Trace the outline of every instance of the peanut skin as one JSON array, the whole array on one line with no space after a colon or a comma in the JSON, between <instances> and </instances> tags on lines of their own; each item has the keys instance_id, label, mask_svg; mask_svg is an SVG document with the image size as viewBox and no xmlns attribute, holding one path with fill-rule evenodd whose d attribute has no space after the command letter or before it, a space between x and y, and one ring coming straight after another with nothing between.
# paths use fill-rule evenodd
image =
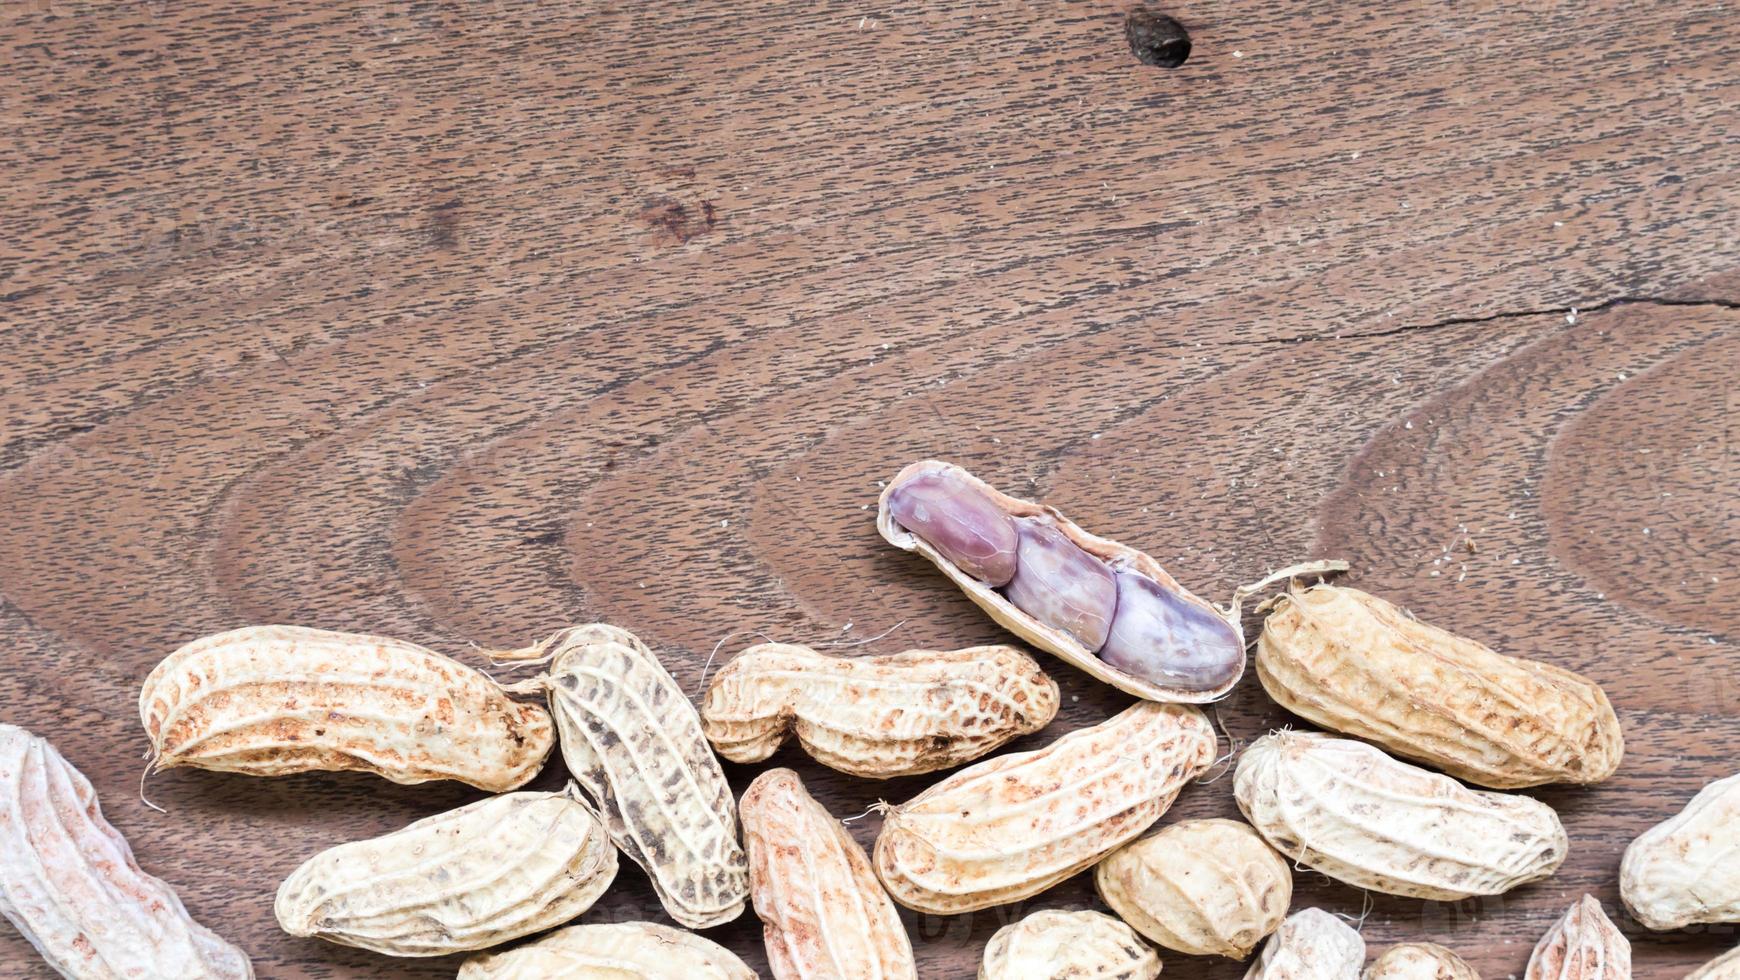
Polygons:
<instances>
[{"instance_id":1,"label":"peanut skin","mask_svg":"<svg viewBox=\"0 0 1740 980\"><path fill-rule=\"evenodd\" d=\"M1015 576L1017 565L1017 535L1015 521L989 498L954 471L938 470L920 473L896 486L888 496L888 508L896 520L922 537L963 571L996 587L1004 586Z\"/></svg>"},{"instance_id":2,"label":"peanut skin","mask_svg":"<svg viewBox=\"0 0 1740 980\"><path fill-rule=\"evenodd\" d=\"M1050 522L1035 518L1022 518L1018 522L1017 571L1004 590L1004 596L1019 609L1045 625L1067 633L1089 651L1097 651L1103 646L1117 607L1117 585L1110 568L1074 544Z\"/></svg>"},{"instance_id":3,"label":"peanut skin","mask_svg":"<svg viewBox=\"0 0 1740 980\"><path fill-rule=\"evenodd\" d=\"M1116 572L1116 612L1098 656L1108 665L1165 686L1194 691L1217 690L1232 683L1243 668L1242 633L1218 613L1186 599L1152 579L1126 571Z\"/></svg>"}]
</instances>

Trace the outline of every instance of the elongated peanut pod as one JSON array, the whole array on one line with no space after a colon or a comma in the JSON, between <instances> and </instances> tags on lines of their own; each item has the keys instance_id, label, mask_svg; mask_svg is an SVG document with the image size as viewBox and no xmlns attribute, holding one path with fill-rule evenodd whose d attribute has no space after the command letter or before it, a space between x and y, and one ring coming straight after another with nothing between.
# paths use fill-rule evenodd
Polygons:
<instances>
[{"instance_id":1,"label":"elongated peanut pod","mask_svg":"<svg viewBox=\"0 0 1740 980\"><path fill-rule=\"evenodd\" d=\"M1352 588L1319 584L1275 599L1257 644L1256 671L1266 691L1283 707L1317 724L1358 737L1471 782L1501 789L1557 782L1594 783L1616 771L1623 753L1623 739L1616 714L1598 684L1552 665L1501 655L1479 644L1415 620L1387 601Z\"/></svg>"},{"instance_id":2,"label":"elongated peanut pod","mask_svg":"<svg viewBox=\"0 0 1740 980\"><path fill-rule=\"evenodd\" d=\"M1268 940L1259 957L1246 973L1245 980L1357 980L1365 957L1365 944L1358 932L1332 914L1316 908L1306 908L1288 917Z\"/></svg>"},{"instance_id":3,"label":"elongated peanut pod","mask_svg":"<svg viewBox=\"0 0 1740 980\"><path fill-rule=\"evenodd\" d=\"M1129 926L1115 918L1095 911L1042 910L999 929L985 949L977 980L1057 980L1154 980L1161 974L1161 962L1157 954Z\"/></svg>"},{"instance_id":4,"label":"elongated peanut pod","mask_svg":"<svg viewBox=\"0 0 1740 980\"><path fill-rule=\"evenodd\" d=\"M1420 942L1399 944L1389 948L1367 967L1360 980L1480 980L1479 974L1464 960L1454 952L1438 944Z\"/></svg>"},{"instance_id":5,"label":"elongated peanut pod","mask_svg":"<svg viewBox=\"0 0 1740 980\"><path fill-rule=\"evenodd\" d=\"M1058 712L1058 687L1028 655L1008 646L986 646L953 651L914 650L892 655L854 658L827 656L802 645L769 643L747 647L715 675L700 709L706 736L721 756L737 763L759 762L769 757L789 734L795 734L805 751L830 768L869 778L890 778L948 768L985 755L1011 739L1042 729Z\"/></svg>"},{"instance_id":6,"label":"elongated peanut pod","mask_svg":"<svg viewBox=\"0 0 1740 980\"><path fill-rule=\"evenodd\" d=\"M1236 605L1224 611L1188 592L1148 554L1088 533L1053 508L1004 495L955 465L932 460L907 465L883 491L878 514L878 531L890 543L928 558L996 621L1034 645L1131 694L1157 701L1204 703L1224 697L1237 682L1245 667L1245 642ZM1344 563L1324 561L1290 569L1301 576L1345 567Z\"/></svg>"},{"instance_id":7,"label":"elongated peanut pod","mask_svg":"<svg viewBox=\"0 0 1740 980\"><path fill-rule=\"evenodd\" d=\"M1598 900L1585 894L1567 910L1534 948L1524 975L1524 980L1631 980L1631 949L1628 941L1606 915Z\"/></svg>"},{"instance_id":8,"label":"elongated peanut pod","mask_svg":"<svg viewBox=\"0 0 1740 980\"><path fill-rule=\"evenodd\" d=\"M305 861L280 886L273 909L284 931L396 956L421 957L482 949L564 923L590 908L615 878L618 858L598 818L572 785L562 793L518 792L496 796L418 821L381 837L338 845Z\"/></svg>"},{"instance_id":9,"label":"elongated peanut pod","mask_svg":"<svg viewBox=\"0 0 1740 980\"><path fill-rule=\"evenodd\" d=\"M1527 797L1469 790L1448 777L1393 759L1370 744L1305 732L1280 731L1259 739L1244 751L1235 775L1235 797L1247 820L1281 853L1346 884L1389 894L1448 901L1479 895L1494 895L1554 873L1569 850L1565 830L1551 807Z\"/></svg>"},{"instance_id":10,"label":"elongated peanut pod","mask_svg":"<svg viewBox=\"0 0 1740 980\"><path fill-rule=\"evenodd\" d=\"M0 913L17 928L55 971L78 980L250 980L254 971L245 953L191 919L172 887L140 869L126 840L105 820L91 783L46 741L17 726L0 724Z\"/></svg>"},{"instance_id":11,"label":"elongated peanut pod","mask_svg":"<svg viewBox=\"0 0 1740 980\"><path fill-rule=\"evenodd\" d=\"M1620 892L1625 905L1638 922L1651 930L1671 930L1694 924L1740 922L1740 807L1740 774L1710 783L1693 798L1680 813L1644 832L1627 848L1620 869Z\"/></svg>"},{"instance_id":12,"label":"elongated peanut pod","mask_svg":"<svg viewBox=\"0 0 1740 980\"><path fill-rule=\"evenodd\" d=\"M456 980L756 980L756 974L735 955L707 938L649 921L576 925L560 929L535 942L504 952L479 954L464 961Z\"/></svg>"},{"instance_id":13,"label":"elongated peanut pod","mask_svg":"<svg viewBox=\"0 0 1740 980\"><path fill-rule=\"evenodd\" d=\"M548 713L540 705L513 701L490 677L415 644L385 638L290 626L258 626L229 631L191 642L166 657L148 676L140 693L140 717L152 745L155 770L184 766L259 776L276 776L312 770L361 770L405 785L450 778L496 793L518 787L536 775L555 744L555 730Z\"/></svg>"},{"instance_id":14,"label":"elongated peanut pod","mask_svg":"<svg viewBox=\"0 0 1740 980\"><path fill-rule=\"evenodd\" d=\"M771 971L777 980L915 980L917 974L909 939L893 904L880 885L863 850L839 822L809 795L798 775L789 769L772 769L754 779L741 801L741 818L749 860L754 909L762 921Z\"/></svg>"},{"instance_id":15,"label":"elongated peanut pod","mask_svg":"<svg viewBox=\"0 0 1740 980\"><path fill-rule=\"evenodd\" d=\"M895 900L917 911L952 914L1020 901L1090 866L1143 831L1166 811L1184 785L1212 764L1216 734L1201 711L1191 706L1140 702L1099 725L1069 733L1038 750L997 756L959 771L887 813L873 853L877 873Z\"/></svg>"},{"instance_id":16,"label":"elongated peanut pod","mask_svg":"<svg viewBox=\"0 0 1740 980\"><path fill-rule=\"evenodd\" d=\"M1180 822L1114 851L1095 867L1095 887L1108 906L1142 935L1164 947L1193 955L1220 955L1242 961L1285 918L1292 896L1292 872L1286 862L1249 826L1233 819L1205 819Z\"/></svg>"},{"instance_id":17,"label":"elongated peanut pod","mask_svg":"<svg viewBox=\"0 0 1740 980\"><path fill-rule=\"evenodd\" d=\"M514 690L544 689L561 735L562 755L572 776L598 805L613 842L647 873L667 913L680 924L698 930L731 921L742 913L749 895L747 860L737 838L736 806L718 759L707 743L697 711L651 650L630 632L607 624L591 624L567 629L527 650L497 655L503 659L536 659L549 662L548 673L516 686Z\"/></svg>"}]
</instances>

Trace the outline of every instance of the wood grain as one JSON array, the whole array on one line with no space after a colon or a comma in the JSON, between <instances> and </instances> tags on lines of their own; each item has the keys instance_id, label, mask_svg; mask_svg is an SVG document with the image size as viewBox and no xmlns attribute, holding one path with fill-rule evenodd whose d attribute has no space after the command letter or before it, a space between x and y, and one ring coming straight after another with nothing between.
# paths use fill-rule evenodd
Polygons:
<instances>
[{"instance_id":1,"label":"wood grain","mask_svg":"<svg viewBox=\"0 0 1740 980\"><path fill-rule=\"evenodd\" d=\"M1740 939L1735 927L1647 936L1617 909L1614 879L1623 844L1734 766L1740 730L1736 387L1740 380L1739 22L1723 7L1692 3L1294 4L1182 0L1166 9L1193 29L1192 60L1174 72L1138 66L1123 41L1123 6L989 0L868 8L821 4L421 3L2 0L0 174L0 713L53 739L91 778L146 867L177 885L193 912L251 952L263 977L450 977L455 960L400 963L278 933L269 910L276 883L312 852L477 798L467 789L321 774L270 781L172 771L148 785L164 816L138 803L136 689L150 666L187 638L252 622L385 632L469 658L468 643L517 646L562 624L604 619L640 633L694 692L713 646L739 629L807 643L879 636L863 653L1006 639L924 562L881 544L871 524L878 483L914 457L950 457L1010 492L1051 500L1089 529L1145 549L1209 598L1302 556L1347 557L1357 582L1448 628L1595 676L1620 708L1630 749L1618 777L1593 789L1544 789L1574 838L1560 875L1502 898L1449 905L1377 898L1363 928L1372 947L1421 938L1455 947L1489 978L1519 973L1535 940L1580 891L1596 893L1635 943L1639 977L1676 977ZM1031 909L1094 904L1085 874L1017 908L906 920L925 977L967 976L995 929ZM837 816L915 795L925 778L871 784L824 771L789 747L767 764L794 766ZM1030 748L1121 707L1122 697L1050 658L1065 710ZM1290 721L1248 681L1218 712L1238 740ZM662 917L643 876L627 873L587 922ZM1359 915L1361 894L1301 872L1297 902ZM1230 778L1186 791L1174 816L1232 815ZM758 925L750 916L709 933L764 970ZM1236 965L1172 955L1167 977L1236 978ZM10 931L0 946L6 976L47 975ZM739 793L760 767L727 767ZM875 815L851 824L868 845Z\"/></svg>"}]
</instances>

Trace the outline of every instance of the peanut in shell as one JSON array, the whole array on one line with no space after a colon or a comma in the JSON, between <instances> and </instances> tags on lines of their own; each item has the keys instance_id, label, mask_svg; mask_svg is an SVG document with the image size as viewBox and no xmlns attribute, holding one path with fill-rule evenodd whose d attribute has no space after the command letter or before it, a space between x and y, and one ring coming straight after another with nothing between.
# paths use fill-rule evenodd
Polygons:
<instances>
[{"instance_id":1,"label":"peanut in shell","mask_svg":"<svg viewBox=\"0 0 1740 980\"><path fill-rule=\"evenodd\" d=\"M1489 788L1519 788L1551 783L1596 783L1613 774L1623 756L1623 738L1615 712L1601 688L1586 678L1553 665L1499 654L1479 643L1417 621L1387 601L1353 588L1320 584L1275 598L1257 643L1256 670L1263 687L1280 706L1320 726L1370 741L1393 753Z\"/></svg>"},{"instance_id":2,"label":"peanut in shell","mask_svg":"<svg viewBox=\"0 0 1740 980\"><path fill-rule=\"evenodd\" d=\"M403 785L450 778L495 793L519 787L538 773L555 744L555 727L540 705L516 701L485 674L422 647L400 640L292 626L255 626L209 636L183 646L160 662L143 683L139 703L141 720L152 746L154 771L184 766L258 776L277 776L313 770L371 772Z\"/></svg>"},{"instance_id":3,"label":"peanut in shell","mask_svg":"<svg viewBox=\"0 0 1740 980\"><path fill-rule=\"evenodd\" d=\"M1598 901L1590 895L1584 895L1568 909L1535 946L1522 980L1631 980L1631 950L1629 942L1607 916Z\"/></svg>"},{"instance_id":4,"label":"peanut in shell","mask_svg":"<svg viewBox=\"0 0 1740 980\"><path fill-rule=\"evenodd\" d=\"M809 795L798 775L789 769L772 769L757 777L743 795L741 810L756 915L762 920L770 968L776 980L916 980L916 968L910 942L895 906L881 887L865 853L841 823Z\"/></svg>"},{"instance_id":5,"label":"peanut in shell","mask_svg":"<svg viewBox=\"0 0 1740 980\"><path fill-rule=\"evenodd\" d=\"M47 741L17 726L0 724L0 914L22 933L49 966L64 976L81 980L251 980L256 975L246 954L191 918L171 885L141 870L126 839L104 818L92 784Z\"/></svg>"},{"instance_id":6,"label":"peanut in shell","mask_svg":"<svg viewBox=\"0 0 1740 980\"><path fill-rule=\"evenodd\" d=\"M748 647L723 667L710 684L700 712L707 738L722 757L736 763L765 761L788 736L794 736L807 753L832 769L872 779L920 774L959 765L987 754L1010 740L1042 729L1057 714L1058 687L1029 656L1009 646L988 646L949 651L914 650L886 656L850 657L828 656L801 645L770 643Z\"/></svg>"},{"instance_id":7,"label":"peanut in shell","mask_svg":"<svg viewBox=\"0 0 1740 980\"><path fill-rule=\"evenodd\" d=\"M1115 918L1095 911L1040 910L999 929L986 945L977 980L1154 980L1162 973L1160 957L1129 926Z\"/></svg>"},{"instance_id":8,"label":"peanut in shell","mask_svg":"<svg viewBox=\"0 0 1740 980\"><path fill-rule=\"evenodd\" d=\"M1245 980L1358 980L1365 957L1365 943L1357 931L1334 915L1318 908L1306 908L1289 916L1269 938L1245 975Z\"/></svg>"},{"instance_id":9,"label":"peanut in shell","mask_svg":"<svg viewBox=\"0 0 1740 980\"><path fill-rule=\"evenodd\" d=\"M1095 888L1113 911L1148 939L1168 949L1194 955L1219 955L1242 961L1286 916L1292 895L1292 871L1286 862L1248 825L1230 819L1202 819L1179 822L1116 850L1095 867Z\"/></svg>"},{"instance_id":10,"label":"peanut in shell","mask_svg":"<svg viewBox=\"0 0 1740 980\"><path fill-rule=\"evenodd\" d=\"M647 922L624 922L574 925L556 931L536 941L510 950L475 955L462 963L456 980L755 980L756 975L738 956L708 939L670 926Z\"/></svg>"},{"instance_id":11,"label":"peanut in shell","mask_svg":"<svg viewBox=\"0 0 1740 980\"><path fill-rule=\"evenodd\" d=\"M571 784L565 791L549 793L524 791L495 796L418 821L384 836L337 845L305 861L280 885L273 908L284 931L395 956L420 957L483 949L565 923L589 909L615 879L618 858L596 814Z\"/></svg>"},{"instance_id":12,"label":"peanut in shell","mask_svg":"<svg viewBox=\"0 0 1740 980\"><path fill-rule=\"evenodd\" d=\"M515 693L545 691L560 734L561 751L571 775L595 803L616 846L646 872L666 912L681 925L694 929L709 928L739 917L749 897L748 865L738 838L735 802L718 759L705 739L699 713L650 649L637 636L619 627L598 623L565 629L528 649L496 654L500 659L547 662L546 673L511 686Z\"/></svg>"},{"instance_id":13,"label":"peanut in shell","mask_svg":"<svg viewBox=\"0 0 1740 980\"><path fill-rule=\"evenodd\" d=\"M1386 950L1366 968L1361 980L1480 980L1479 974L1460 956L1443 946L1427 942L1413 942L1395 945Z\"/></svg>"},{"instance_id":14,"label":"peanut in shell","mask_svg":"<svg viewBox=\"0 0 1740 980\"><path fill-rule=\"evenodd\" d=\"M1501 893L1552 874L1565 859L1569 840L1553 809L1529 797L1468 789L1451 778L1392 758L1369 743L1306 732L1278 731L1259 739L1244 751L1235 774L1235 796L1240 809L1258 832L1284 855L1347 884L1389 894L1446 901Z\"/></svg>"},{"instance_id":15,"label":"peanut in shell","mask_svg":"<svg viewBox=\"0 0 1740 980\"><path fill-rule=\"evenodd\" d=\"M877 874L897 902L921 912L955 914L1025 899L1086 868L1138 835L1163 814L1183 787L1212 763L1217 739L1202 711L1187 705L1140 702L1100 724L1070 733L1037 750L993 757L959 771L887 813L873 853Z\"/></svg>"},{"instance_id":16,"label":"peanut in shell","mask_svg":"<svg viewBox=\"0 0 1740 980\"><path fill-rule=\"evenodd\" d=\"M1740 791L1740 774L1712 782L1697 794L1680 813L1644 832L1628 846L1620 867L1621 898L1634 919L1651 930L1672 930L1695 924L1740 922Z\"/></svg>"},{"instance_id":17,"label":"peanut in shell","mask_svg":"<svg viewBox=\"0 0 1740 980\"><path fill-rule=\"evenodd\" d=\"M1055 508L1006 495L954 464L926 459L906 466L890 481L879 499L877 527L885 541L929 560L999 624L1036 647L1053 654L1103 682L1143 699L1180 703L1208 703L1227 696L1244 672L1246 656L1239 606L1245 596L1273 580L1346 568L1345 562L1315 562L1291 567L1237 591L1229 608L1220 608L1185 589L1153 557L1132 547L1087 532Z\"/></svg>"}]
</instances>

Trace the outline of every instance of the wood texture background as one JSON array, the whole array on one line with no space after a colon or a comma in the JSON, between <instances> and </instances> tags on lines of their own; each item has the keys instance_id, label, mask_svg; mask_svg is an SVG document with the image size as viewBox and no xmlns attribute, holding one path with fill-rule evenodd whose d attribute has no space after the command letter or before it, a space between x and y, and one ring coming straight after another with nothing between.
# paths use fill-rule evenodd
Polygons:
<instances>
[{"instance_id":1,"label":"wood texture background","mask_svg":"<svg viewBox=\"0 0 1740 980\"><path fill-rule=\"evenodd\" d=\"M1177 72L1139 67L1122 41L1123 4L993 1L863 7L819 3L715 4L0 0L0 323L0 716L51 737L92 779L145 866L175 884L196 916L246 947L264 977L450 977L458 959L400 963L278 933L269 908L278 880L312 852L474 799L468 790L325 774L266 781L178 770L149 784L165 816L140 805L136 688L152 664L190 637L253 622L386 632L462 656L598 618L638 631L692 690L710 648L736 630L810 641L874 637L862 652L995 641L1002 634L920 560L883 545L871 526L878 481L922 455L955 459L1008 491L1053 501L1090 529L1146 549L1207 597L1303 556L1347 557L1357 582L1448 628L1597 677L1620 709L1629 743L1623 771L1598 789L1544 789L1575 841L1560 875L1502 898L1449 905L1378 897L1363 928L1371 948L1421 937L1451 944L1492 979L1520 973L1533 942L1576 895L1592 889L1633 938L1640 978L1674 978L1740 939L1735 927L1648 936L1620 913L1613 879L1624 843L1740 762L1740 555L1734 415L1740 367L1740 21L1731 5L1691 2L1287 4L1177 0L1197 50ZM924 977L970 977L984 940L1020 912L1095 902L1083 875L1017 908L908 920ZM838 816L915 794L924 779L875 784L835 775L782 751ZM1026 748L1118 709L1124 698L1047 657L1065 691L1065 712ZM1249 678L1218 714L1241 741L1288 721ZM661 917L642 876L628 869L589 921ZM1302 871L1297 901L1357 915L1362 894ZM1188 790L1168 819L1234 812L1226 779ZM749 916L710 934L762 967L758 924ZM1234 978L1234 964L1166 955L1168 978ZM10 930L0 936L5 976L47 975ZM739 791L759 767L728 767Z\"/></svg>"}]
</instances>

